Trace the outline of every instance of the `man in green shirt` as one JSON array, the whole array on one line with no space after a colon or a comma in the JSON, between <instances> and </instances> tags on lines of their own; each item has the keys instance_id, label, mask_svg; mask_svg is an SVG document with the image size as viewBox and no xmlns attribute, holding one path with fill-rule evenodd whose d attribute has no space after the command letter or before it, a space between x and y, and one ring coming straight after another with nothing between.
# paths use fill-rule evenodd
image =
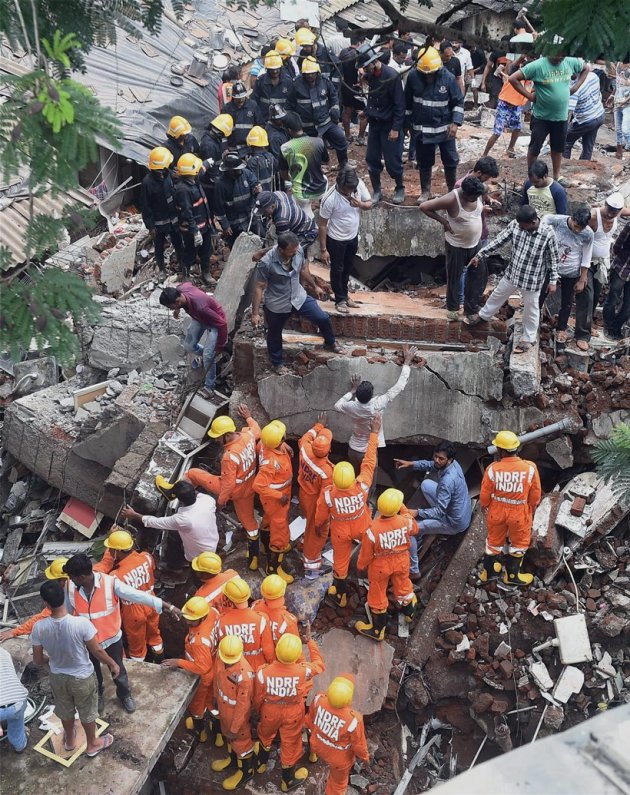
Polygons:
<instances>
[{"instance_id":1,"label":"man in green shirt","mask_svg":"<svg viewBox=\"0 0 630 795\"><path fill-rule=\"evenodd\" d=\"M509 76L508 81L520 94L533 103L531 125L531 138L528 150L528 167L536 160L547 137L549 137L554 180L559 179L561 165L567 130L569 97L581 86L589 72L589 67L582 59L558 55L542 57L529 63ZM533 81L533 90L528 91L522 83L526 80ZM571 87L571 79L574 74L578 75L577 81Z\"/></svg>"}]
</instances>

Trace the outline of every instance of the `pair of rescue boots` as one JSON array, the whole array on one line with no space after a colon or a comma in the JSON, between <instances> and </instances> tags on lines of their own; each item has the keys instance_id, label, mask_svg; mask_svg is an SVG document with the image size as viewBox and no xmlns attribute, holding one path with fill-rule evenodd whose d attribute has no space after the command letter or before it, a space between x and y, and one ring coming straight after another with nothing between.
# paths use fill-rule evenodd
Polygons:
<instances>
[{"instance_id":1,"label":"pair of rescue boots","mask_svg":"<svg viewBox=\"0 0 630 795\"><path fill-rule=\"evenodd\" d=\"M355 623L355 628L359 633L376 641L382 641L384 640L388 617L387 612L377 613L372 610L372 622L370 623L359 621ZM414 593L412 600L401 607L401 612L404 616L407 623L411 622L415 616L417 605L417 598Z\"/></svg>"},{"instance_id":2,"label":"pair of rescue boots","mask_svg":"<svg viewBox=\"0 0 630 795\"><path fill-rule=\"evenodd\" d=\"M294 765L290 767L283 767L281 776L281 792L288 792L302 784L308 776L308 769ZM256 755L256 773L264 773L266 770L271 748L267 748L261 744L257 744L255 755ZM314 754L310 757L312 761L316 761L317 758Z\"/></svg>"},{"instance_id":3,"label":"pair of rescue boots","mask_svg":"<svg viewBox=\"0 0 630 795\"><path fill-rule=\"evenodd\" d=\"M261 551L265 553L267 558L266 569L266 575L277 574L288 584L294 581L293 576L286 572L281 565L285 554L290 548L280 551L272 550L270 542L270 531L260 529L259 536L255 539L248 539L248 550L247 554L248 568L253 571L257 570L260 563Z\"/></svg>"},{"instance_id":4,"label":"pair of rescue boots","mask_svg":"<svg viewBox=\"0 0 630 795\"><path fill-rule=\"evenodd\" d=\"M190 715L186 720L186 727L195 737L201 743L205 743L209 738L216 748L220 748L225 745L225 741L221 732L219 719L211 713L206 717L197 718Z\"/></svg>"},{"instance_id":5,"label":"pair of rescue boots","mask_svg":"<svg viewBox=\"0 0 630 795\"><path fill-rule=\"evenodd\" d=\"M255 751L252 751L244 756L239 758L235 751L228 744L228 756L212 762L211 767L213 771L218 772L226 771L230 773L222 782L223 789L229 791L233 791L247 783L254 777L258 763Z\"/></svg>"},{"instance_id":6,"label":"pair of rescue boots","mask_svg":"<svg viewBox=\"0 0 630 795\"><path fill-rule=\"evenodd\" d=\"M503 575L502 580L505 585L528 586L532 583L534 578L533 574L527 573L523 574L520 570L523 562L523 554L510 554L504 557L502 566L500 556L485 554L482 563L482 570L479 576L479 582L484 583L497 579L503 569Z\"/></svg>"}]
</instances>

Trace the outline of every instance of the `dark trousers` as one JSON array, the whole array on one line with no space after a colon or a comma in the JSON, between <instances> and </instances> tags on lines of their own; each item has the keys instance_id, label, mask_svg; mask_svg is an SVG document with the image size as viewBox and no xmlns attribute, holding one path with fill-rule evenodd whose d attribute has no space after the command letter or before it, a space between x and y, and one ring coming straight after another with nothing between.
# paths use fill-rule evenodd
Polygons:
<instances>
[{"instance_id":1,"label":"dark trousers","mask_svg":"<svg viewBox=\"0 0 630 795\"><path fill-rule=\"evenodd\" d=\"M365 456L365 452L361 452L348 447L348 454L347 459L349 463L351 463L355 471L355 475L358 476L360 472L361 465ZM368 493L368 500L373 500L376 489L376 485L378 469L378 449L377 452L376 465L375 465L373 481Z\"/></svg>"},{"instance_id":2,"label":"dark trousers","mask_svg":"<svg viewBox=\"0 0 630 795\"><path fill-rule=\"evenodd\" d=\"M589 341L591 337L593 317L595 308L598 304L603 284L594 278L597 267L591 266L587 273L587 280L585 289L580 293L576 293L576 316L575 339Z\"/></svg>"},{"instance_id":3,"label":"dark trousers","mask_svg":"<svg viewBox=\"0 0 630 795\"><path fill-rule=\"evenodd\" d=\"M573 146L580 139L582 139L582 152L579 158L581 160L591 160L594 147L599 129L605 120L605 116L603 113L600 117L584 124L571 124L568 129L566 139L563 156L565 159L570 159Z\"/></svg>"},{"instance_id":4,"label":"dark trousers","mask_svg":"<svg viewBox=\"0 0 630 795\"><path fill-rule=\"evenodd\" d=\"M611 270L607 298L603 310L603 317L606 331L616 336L621 336L623 326L630 320L630 281L624 281L615 270Z\"/></svg>"},{"instance_id":5,"label":"dark trousers","mask_svg":"<svg viewBox=\"0 0 630 795\"><path fill-rule=\"evenodd\" d=\"M380 173L383 169L383 160L388 174L396 181L402 181L403 169L402 155L403 151L403 135L400 131L396 141L390 141L388 136L391 130L391 126L378 125L371 122L368 129L366 156L366 161L369 171L375 171Z\"/></svg>"},{"instance_id":6,"label":"dark trousers","mask_svg":"<svg viewBox=\"0 0 630 795\"><path fill-rule=\"evenodd\" d=\"M118 664L120 671L118 678L113 680L115 684L117 696L121 699L131 695L131 691L129 686L128 675L123 662L123 655L124 651L122 638L110 645L104 651ZM103 682L103 676L100 662L90 654L90 658L94 666L98 684L99 691L102 691L104 687Z\"/></svg>"},{"instance_id":7,"label":"dark trousers","mask_svg":"<svg viewBox=\"0 0 630 795\"><path fill-rule=\"evenodd\" d=\"M188 275L198 256L202 272L208 271L212 244L212 237L211 230L208 228L202 232L202 244L197 248L194 243L194 235L190 232L182 232L183 249L182 266L185 274Z\"/></svg>"},{"instance_id":8,"label":"dark trousers","mask_svg":"<svg viewBox=\"0 0 630 795\"><path fill-rule=\"evenodd\" d=\"M453 246L446 241L446 274L447 282L446 305L448 311L457 311L459 308L459 301L461 285L461 278L464 271L469 262L475 255L479 248L478 245L472 248L465 249Z\"/></svg>"},{"instance_id":9,"label":"dark trousers","mask_svg":"<svg viewBox=\"0 0 630 795\"><path fill-rule=\"evenodd\" d=\"M330 281L335 297L335 303L339 303L348 299L348 284L353 264L358 248L358 236L350 240L343 241L339 241L327 236L327 249L330 256Z\"/></svg>"},{"instance_id":10,"label":"dark trousers","mask_svg":"<svg viewBox=\"0 0 630 795\"><path fill-rule=\"evenodd\" d=\"M572 277L562 276L559 280L557 285L560 291L560 308L558 314L557 331L566 331L570 315L573 302L575 284L576 284L580 276ZM549 284L549 274L547 274L543 283L539 298L539 306L541 311L547 297L547 292Z\"/></svg>"},{"instance_id":11,"label":"dark trousers","mask_svg":"<svg viewBox=\"0 0 630 795\"><path fill-rule=\"evenodd\" d=\"M315 299L309 296L299 310L294 309L287 313L276 313L264 308L265 317L267 328L267 348L270 359L273 365L281 365L283 360L282 333L284 326L291 315L295 313L305 318L317 326L324 339L325 345L332 346L336 342L329 315L323 311Z\"/></svg>"},{"instance_id":12,"label":"dark trousers","mask_svg":"<svg viewBox=\"0 0 630 795\"><path fill-rule=\"evenodd\" d=\"M319 134L315 128L310 128L304 131L309 135L316 137L320 137L325 141L327 145L335 151L337 155L339 165L342 166L348 161L347 147L347 143L343 129L337 124L332 124L323 132Z\"/></svg>"},{"instance_id":13,"label":"dark trousers","mask_svg":"<svg viewBox=\"0 0 630 795\"><path fill-rule=\"evenodd\" d=\"M481 303L488 281L489 272L486 259L480 261L477 267L468 267L465 273L464 294L464 311L467 316L478 313L481 307Z\"/></svg>"},{"instance_id":14,"label":"dark trousers","mask_svg":"<svg viewBox=\"0 0 630 795\"><path fill-rule=\"evenodd\" d=\"M451 138L439 143L422 143L421 136L419 133L416 138L416 158L419 169L426 168L431 168L435 163L435 157L436 147L439 147L442 164L445 169L452 168L456 168L459 162L459 158L456 145L456 139Z\"/></svg>"},{"instance_id":15,"label":"dark trousers","mask_svg":"<svg viewBox=\"0 0 630 795\"><path fill-rule=\"evenodd\" d=\"M154 243L156 260L160 266L164 263L164 258L165 242L169 236L175 250L179 262L182 262L183 248L182 237L178 229L169 225L157 225L155 229Z\"/></svg>"}]
</instances>

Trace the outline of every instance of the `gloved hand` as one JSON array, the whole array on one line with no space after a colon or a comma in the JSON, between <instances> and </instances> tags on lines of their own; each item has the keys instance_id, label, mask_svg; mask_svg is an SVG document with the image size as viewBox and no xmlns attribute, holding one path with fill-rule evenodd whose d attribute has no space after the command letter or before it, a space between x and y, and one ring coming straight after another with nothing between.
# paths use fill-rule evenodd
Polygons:
<instances>
[{"instance_id":1,"label":"gloved hand","mask_svg":"<svg viewBox=\"0 0 630 795\"><path fill-rule=\"evenodd\" d=\"M201 233L202 232L198 231L194 233L194 244L197 248L201 246L203 242L203 238Z\"/></svg>"}]
</instances>

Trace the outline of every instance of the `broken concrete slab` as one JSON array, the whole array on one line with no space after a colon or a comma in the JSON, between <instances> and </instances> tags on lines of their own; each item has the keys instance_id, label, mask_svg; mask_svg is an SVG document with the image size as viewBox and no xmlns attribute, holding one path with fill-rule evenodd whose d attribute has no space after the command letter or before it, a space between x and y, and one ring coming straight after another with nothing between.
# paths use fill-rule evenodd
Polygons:
<instances>
[{"instance_id":1,"label":"broken concrete slab","mask_svg":"<svg viewBox=\"0 0 630 795\"><path fill-rule=\"evenodd\" d=\"M56 359L53 357L43 357L36 359L30 359L23 362L15 363L14 368L14 383L12 389L13 394L20 397L33 393L58 382L58 368Z\"/></svg>"},{"instance_id":2,"label":"broken concrete slab","mask_svg":"<svg viewBox=\"0 0 630 795\"><path fill-rule=\"evenodd\" d=\"M527 555L528 560L535 565L544 568L555 565L561 560L562 552L564 545L564 531L556 525L556 518L564 498L561 492L553 492L549 494L544 495L534 514L532 526L532 539Z\"/></svg>"},{"instance_id":3,"label":"broken concrete slab","mask_svg":"<svg viewBox=\"0 0 630 795\"><path fill-rule=\"evenodd\" d=\"M359 245L358 256L362 259L366 260L374 256L401 257L418 256L435 258L444 255L445 247L443 226L430 219L415 206L405 207L405 211L401 212L395 207L381 204L367 213L361 213L359 232Z\"/></svg>"},{"instance_id":4,"label":"broken concrete slab","mask_svg":"<svg viewBox=\"0 0 630 795\"><path fill-rule=\"evenodd\" d=\"M100 281L109 295L119 295L130 286L135 263L137 240L133 239L129 242L121 242L114 248L110 250L108 256L100 263Z\"/></svg>"},{"instance_id":5,"label":"broken concrete slab","mask_svg":"<svg viewBox=\"0 0 630 795\"><path fill-rule=\"evenodd\" d=\"M572 443L570 437L564 435L556 439L552 440L545 445L546 451L555 462L561 469L567 469L573 466L574 462Z\"/></svg>"},{"instance_id":6,"label":"broken concrete slab","mask_svg":"<svg viewBox=\"0 0 630 795\"><path fill-rule=\"evenodd\" d=\"M612 531L623 518L630 513L630 505L622 502L616 497L611 487L595 472L587 472L579 475L567 484L563 492L565 498L558 512L556 524L572 533L580 538L591 538L596 535L605 535ZM571 513L572 502L575 496L586 498L586 503L583 512L580 516L576 516Z\"/></svg>"},{"instance_id":7,"label":"broken concrete slab","mask_svg":"<svg viewBox=\"0 0 630 795\"><path fill-rule=\"evenodd\" d=\"M184 358L185 354L183 346L183 341L181 337L175 334L167 334L158 341L158 348L161 358L164 363L176 365Z\"/></svg>"},{"instance_id":8,"label":"broken concrete slab","mask_svg":"<svg viewBox=\"0 0 630 795\"><path fill-rule=\"evenodd\" d=\"M567 703L571 695L579 693L582 689L585 680L585 676L583 671L575 666L567 665L562 671L556 683L553 693L554 699L563 703Z\"/></svg>"},{"instance_id":9,"label":"broken concrete slab","mask_svg":"<svg viewBox=\"0 0 630 795\"><path fill-rule=\"evenodd\" d=\"M232 249L216 286L214 296L224 309L226 316L228 328L228 333L232 333L245 309L251 302L253 283L253 276L257 263L252 261L252 255L263 247L263 243L260 237L251 233L241 233L237 239Z\"/></svg>"},{"instance_id":10,"label":"broken concrete slab","mask_svg":"<svg viewBox=\"0 0 630 795\"><path fill-rule=\"evenodd\" d=\"M387 694L389 683L389 676L394 654L394 648L387 642L376 643L368 638L339 628L332 628L321 638L320 647L326 666L326 671L315 678L313 693L321 690L325 690L334 678L344 672L354 674L356 678L353 708L366 715L370 715L380 710Z\"/></svg>"},{"instance_id":11,"label":"broken concrete slab","mask_svg":"<svg viewBox=\"0 0 630 795\"><path fill-rule=\"evenodd\" d=\"M510 379L514 393L518 399L539 394L541 387L541 368L539 342L538 338L526 353L516 353L512 350L509 361L509 367ZM518 342L522 335L522 312L518 311L515 316L514 333L513 339Z\"/></svg>"}]
</instances>

